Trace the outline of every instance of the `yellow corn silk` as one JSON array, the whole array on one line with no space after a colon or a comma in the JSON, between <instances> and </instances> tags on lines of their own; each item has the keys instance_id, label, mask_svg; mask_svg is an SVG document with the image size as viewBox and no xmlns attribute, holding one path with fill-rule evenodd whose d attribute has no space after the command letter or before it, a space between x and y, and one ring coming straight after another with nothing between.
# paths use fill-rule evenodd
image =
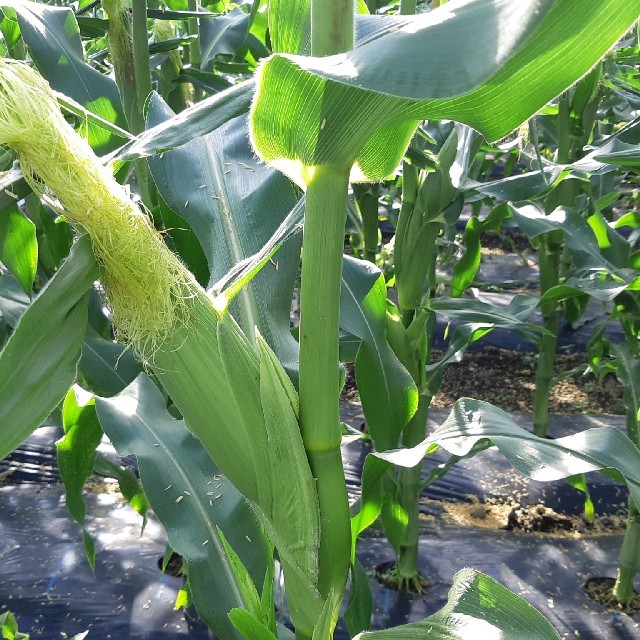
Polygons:
<instances>
[{"instance_id":1,"label":"yellow corn silk","mask_svg":"<svg viewBox=\"0 0 640 640\"><path fill-rule=\"evenodd\" d=\"M283 563L293 623L311 633L323 605L317 589L317 550L319 542L318 498L298 426L297 394L276 356L258 335L255 347L229 314L225 300L213 300L166 245L164 239L86 143L64 119L48 83L26 64L0 59L0 142L15 149L26 178L34 190L81 232L87 232L103 271L103 280L118 339L130 346L157 376L184 417L186 425L200 441L221 470L253 504Z\"/></svg>"}]
</instances>

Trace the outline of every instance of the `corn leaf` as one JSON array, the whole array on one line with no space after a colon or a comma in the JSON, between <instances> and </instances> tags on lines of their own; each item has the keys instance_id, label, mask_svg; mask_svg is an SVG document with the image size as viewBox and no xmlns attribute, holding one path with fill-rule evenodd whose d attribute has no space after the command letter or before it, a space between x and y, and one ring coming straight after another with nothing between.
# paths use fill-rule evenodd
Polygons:
<instances>
[{"instance_id":1,"label":"corn leaf","mask_svg":"<svg viewBox=\"0 0 640 640\"><path fill-rule=\"evenodd\" d=\"M96 450L101 441L103 434L95 409L95 403L93 397L78 387L74 387L68 392L63 404L62 414L65 437L56 443L58 465L65 488L65 502L70 515L82 526L85 551L91 568L95 569L95 546L92 538L84 526L86 511L86 506L82 495L85 483L93 472L96 458Z\"/></svg>"},{"instance_id":2,"label":"corn leaf","mask_svg":"<svg viewBox=\"0 0 640 640\"><path fill-rule=\"evenodd\" d=\"M133 381L142 370L141 364L136 360L131 351L118 343L104 339L89 325L82 349L82 353L78 368L87 389L98 395L107 396L112 396L117 394Z\"/></svg>"},{"instance_id":3,"label":"corn leaf","mask_svg":"<svg viewBox=\"0 0 640 640\"><path fill-rule=\"evenodd\" d=\"M490 640L559 640L559 636L548 621L534 608L521 598L490 577L472 569L463 569L456 574L449 595L447 604L439 611L419 622L403 625L385 630L364 632L355 637L354 640L454 640L466 640L474 637Z\"/></svg>"},{"instance_id":4,"label":"corn leaf","mask_svg":"<svg viewBox=\"0 0 640 640\"><path fill-rule=\"evenodd\" d=\"M359 508L351 517L352 542L351 553L351 562L353 566L356 562L356 546L358 535L373 524L380 515L383 506L384 494L383 488L384 476L390 467L388 463L374 456L367 456L365 462L362 473L362 492Z\"/></svg>"},{"instance_id":5,"label":"corn leaf","mask_svg":"<svg viewBox=\"0 0 640 640\"><path fill-rule=\"evenodd\" d=\"M397 465L411 467L419 463L425 453L434 449L436 444L456 456L466 456L479 441L490 440L520 472L537 481L552 481L588 472L599 471L626 483L635 501L640 500L640 452L627 436L614 427L602 427L590 429L580 433L553 440L538 437L517 425L507 413L488 403L463 397L456 402L447 420L417 447L373 454Z\"/></svg>"},{"instance_id":6,"label":"corn leaf","mask_svg":"<svg viewBox=\"0 0 640 640\"><path fill-rule=\"evenodd\" d=\"M149 503L143 489L140 481L135 472L132 468L120 465L112 461L99 451L95 461L94 472L117 480L119 489L123 497L132 508L143 517L142 529L146 524L146 514L149 508Z\"/></svg>"},{"instance_id":7,"label":"corn leaf","mask_svg":"<svg viewBox=\"0 0 640 640\"><path fill-rule=\"evenodd\" d=\"M217 339L219 321L208 300L196 297L186 301L192 308L193 324L175 331L166 347L154 354L154 372L184 417L187 427L199 440L225 476L249 499L258 501L260 485L264 490L264 482L258 482L257 476L261 471L266 454L254 457L254 450L265 451L264 436L252 434L261 427L246 420L245 402L238 402L237 396L241 392L254 400L260 396L257 390L259 374L259 362L246 357L246 346L242 346L242 363L251 367L253 374L246 372L242 382L247 381L247 388L233 387L226 373ZM235 324L230 315L225 313L219 324ZM235 355L228 347L230 367L236 360ZM232 330L225 327L221 331L227 333Z\"/></svg>"},{"instance_id":8,"label":"corn leaf","mask_svg":"<svg viewBox=\"0 0 640 640\"><path fill-rule=\"evenodd\" d=\"M226 616L231 609L246 605L216 527L220 527L229 543L242 560L256 583L262 584L266 560L259 530L254 515L241 494L218 471L198 441L184 428L184 424L167 414L163 395L143 373L118 396L109 399L97 398L96 405L100 422L120 455L136 454L143 486L155 513L166 528L172 548L186 558L189 568L189 580L194 602L202 618L221 637L238 638L237 632Z\"/></svg>"},{"instance_id":9,"label":"corn leaf","mask_svg":"<svg viewBox=\"0 0 640 640\"><path fill-rule=\"evenodd\" d=\"M194 139L205 135L222 126L231 119L247 112L253 96L255 85L254 80L243 81L200 102L171 119L154 126L143 133L135 140L123 145L112 158L122 161L153 155L178 147Z\"/></svg>"},{"instance_id":10,"label":"corn leaf","mask_svg":"<svg viewBox=\"0 0 640 640\"><path fill-rule=\"evenodd\" d=\"M275 170L256 161L247 137L246 118L241 117L177 149L150 160L151 171L161 194L169 206L187 221L202 245L210 270L209 287L220 280L234 267L260 251L299 201L299 193L287 179ZM229 308L247 336L253 336L256 325L289 370L297 369L297 346L289 330L290 305L299 262L300 238L295 238L285 243L267 263L237 295ZM149 103L148 125L159 125L173 114L157 95Z\"/></svg>"},{"instance_id":11,"label":"corn leaf","mask_svg":"<svg viewBox=\"0 0 640 640\"><path fill-rule=\"evenodd\" d=\"M281 169L302 186L310 176L304 168L325 164L349 168L356 163L353 178L379 180L390 174L397 165L418 122L423 119L453 119L468 124L492 140L506 135L569 85L584 75L633 24L640 13L640 0L528 0L515 3L510 0L454 0L436 10L412 18L405 29L394 26L383 36L344 54L320 58L275 54L261 65L256 76L257 92L250 118L252 140L262 158Z\"/></svg>"},{"instance_id":12,"label":"corn leaf","mask_svg":"<svg viewBox=\"0 0 640 640\"><path fill-rule=\"evenodd\" d=\"M249 611L240 608L236 608L229 613L229 617L236 628L246 640L278 640L277 636L257 617Z\"/></svg>"},{"instance_id":13,"label":"corn leaf","mask_svg":"<svg viewBox=\"0 0 640 640\"><path fill-rule=\"evenodd\" d=\"M210 299L201 292L195 292L193 297L185 299L190 315L189 322L175 331L153 357L154 372L184 417L186 425L197 437L225 475L252 502L270 540L276 547L287 576L287 590L292 618L312 625L320 614L322 603L317 592L316 552L319 527L315 486L301 439L297 419L297 396L290 380L275 356L263 340L259 339L260 358L228 312L214 310Z\"/></svg>"},{"instance_id":14,"label":"corn leaf","mask_svg":"<svg viewBox=\"0 0 640 640\"><path fill-rule=\"evenodd\" d=\"M32 221L20 212L18 206L14 204L0 214L0 262L4 264L20 283L24 291L29 295L32 289L38 262L38 247L36 237L36 228Z\"/></svg>"},{"instance_id":15,"label":"corn leaf","mask_svg":"<svg viewBox=\"0 0 640 640\"><path fill-rule=\"evenodd\" d=\"M343 263L340 327L361 339L355 362L358 387L371 436L378 450L390 449L397 445L401 431L415 412L418 402L418 391L410 374L400 362L389 345L385 336L386 318L386 285L383 274L371 263L345 257Z\"/></svg>"},{"instance_id":16,"label":"corn leaf","mask_svg":"<svg viewBox=\"0 0 640 640\"><path fill-rule=\"evenodd\" d=\"M88 291L100 274L88 237L83 237L76 243L68 259L22 315L14 331L0 354L0 459L11 452L36 429L63 398L75 380L80 350L87 326Z\"/></svg>"},{"instance_id":17,"label":"corn leaf","mask_svg":"<svg viewBox=\"0 0 640 640\"><path fill-rule=\"evenodd\" d=\"M262 612L260 596L252 579L247 569L226 539L222 530L218 527L217 529L222 545L235 579L235 581L242 595L246 610L250 612L257 617L261 618Z\"/></svg>"},{"instance_id":18,"label":"corn leaf","mask_svg":"<svg viewBox=\"0 0 640 640\"><path fill-rule=\"evenodd\" d=\"M216 16L209 19L200 21L199 30L199 45L201 53L201 69L213 70L215 60L217 55L228 55L233 56L246 39L250 22L250 14L243 11L240 7L236 7L224 15Z\"/></svg>"},{"instance_id":19,"label":"corn leaf","mask_svg":"<svg viewBox=\"0 0 640 640\"><path fill-rule=\"evenodd\" d=\"M351 565L351 578L348 601L344 616L344 620L350 636L352 637L364 630L369 629L371 625L371 618L373 610L373 598L368 574L358 559Z\"/></svg>"},{"instance_id":20,"label":"corn leaf","mask_svg":"<svg viewBox=\"0 0 640 640\"><path fill-rule=\"evenodd\" d=\"M22 36L38 69L55 90L70 97L89 111L125 130L126 122L119 93L115 83L111 78L98 72L84 61L84 53L78 26L72 10L65 7L54 7L35 2L25 2L14 0L1 0L0 7L10 7L16 11ZM123 142L120 138L92 122L88 122L88 140L98 155L112 151Z\"/></svg>"},{"instance_id":21,"label":"corn leaf","mask_svg":"<svg viewBox=\"0 0 640 640\"><path fill-rule=\"evenodd\" d=\"M571 210L558 209L546 216L536 205L530 204L519 207L512 207L512 216L522 230L530 237L536 237L542 234L563 230L565 241L575 267L568 275L564 283L550 289L541 299L541 304L568 299L585 294L602 301L610 301L627 288L632 290L638 286L638 272L627 267L630 248L628 242L617 233L604 221L598 212L586 219Z\"/></svg>"},{"instance_id":22,"label":"corn leaf","mask_svg":"<svg viewBox=\"0 0 640 640\"><path fill-rule=\"evenodd\" d=\"M297 394L278 359L263 339L258 335L258 344L260 355L260 397L269 444L265 462L270 469L272 506L271 520L273 527L270 536L277 549L287 577L287 593L294 621L302 616L313 624L318 618L321 610L313 610L309 603L315 608L320 604L315 587L317 579L317 551L320 535L319 510L314 478L311 473L299 428ZM306 607L300 606L300 602L306 603Z\"/></svg>"},{"instance_id":23,"label":"corn leaf","mask_svg":"<svg viewBox=\"0 0 640 640\"><path fill-rule=\"evenodd\" d=\"M18 324L19 320L30 304L30 299L25 293L18 281L12 275L4 275L0 276L0 311L10 327L14 327Z\"/></svg>"},{"instance_id":24,"label":"corn leaf","mask_svg":"<svg viewBox=\"0 0 640 640\"><path fill-rule=\"evenodd\" d=\"M272 48L274 52L297 54L302 54L309 48L311 32L310 22L311 0L300 0L293 3L288 0L272 0L269 4L269 24Z\"/></svg>"}]
</instances>

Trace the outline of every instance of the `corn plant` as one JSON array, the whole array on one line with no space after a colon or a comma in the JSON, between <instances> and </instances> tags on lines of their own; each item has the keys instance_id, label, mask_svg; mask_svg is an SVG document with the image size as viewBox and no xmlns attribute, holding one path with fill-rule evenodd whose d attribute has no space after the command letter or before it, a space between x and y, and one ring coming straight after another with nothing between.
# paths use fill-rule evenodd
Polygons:
<instances>
[{"instance_id":1,"label":"corn plant","mask_svg":"<svg viewBox=\"0 0 640 640\"><path fill-rule=\"evenodd\" d=\"M130 158L170 148L209 132L244 110L255 87L249 120L251 143L265 162L281 170L305 192L299 368L296 387L266 340L251 327L244 332L228 310L232 298L272 253L261 256L238 285L211 294L204 290L86 144L66 123L47 84L25 64L3 62L0 72L0 141L16 150L27 185L82 234L71 254L24 313L0 355L0 423L4 436L2 454L12 451L62 399L75 379L77 358L87 327L87 293L97 278L102 280L118 338L130 346L162 385L184 422L235 488L250 501L267 561L263 585L256 585L223 534L210 524L205 542L215 540L236 582L230 596L236 604L219 623L223 637L271 638L276 635L269 578L274 546L284 569L287 599L297 638L330 638L335 628L352 558L352 531L340 454L338 336L343 237L349 180L378 181L390 173L399 162L418 123L425 118L454 118L477 128L490 139L500 138L586 72L639 15L640 4L617 0L585 3L572 0L542 0L519 3L472 0L450 3L426 16L360 21L362 45L353 49L354 9L352 2L296 4L274 0L269 7L271 41L276 52L258 67L256 77L133 141L126 152ZM539 637L557 637L541 616L489 578L468 570L457 577L448 607L423 622L387 631L362 633L360 637L420 635L452 638L477 621L500 637L520 637L534 627ZM119 399L121 414L149 423L140 396L130 390ZM78 109L108 148L123 130ZM47 330L34 341L32 329L48 317ZM35 400L27 405L19 400L30 391ZM410 420L416 404L404 408Z\"/></svg>"}]
</instances>

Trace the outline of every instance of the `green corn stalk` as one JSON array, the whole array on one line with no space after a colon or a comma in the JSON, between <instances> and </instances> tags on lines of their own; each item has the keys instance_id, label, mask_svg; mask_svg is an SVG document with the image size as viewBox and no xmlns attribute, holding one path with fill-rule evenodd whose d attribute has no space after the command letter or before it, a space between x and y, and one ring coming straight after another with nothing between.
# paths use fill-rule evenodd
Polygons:
<instances>
[{"instance_id":1,"label":"green corn stalk","mask_svg":"<svg viewBox=\"0 0 640 640\"><path fill-rule=\"evenodd\" d=\"M565 91L558 99L558 116L556 161L560 164L568 164L577 160L588 141L595 122L596 109L600 101L599 81L600 77L600 67L596 67L580 81L573 91ZM536 369L535 388L533 406L533 422L535 434L542 437L547 435L549 420L549 395L552 387L558 334L562 312L561 308L554 302L542 306L543 323L547 333L542 336ZM565 257L566 249L563 243L562 232L552 232L541 237L539 249L540 295L559 283L567 268ZM574 209L579 191L577 180L565 179L553 190L547 199L546 208L548 214L560 205ZM582 128L582 133L578 134L575 130ZM575 125L576 119L581 127Z\"/></svg>"},{"instance_id":2,"label":"green corn stalk","mask_svg":"<svg viewBox=\"0 0 640 640\"><path fill-rule=\"evenodd\" d=\"M438 166L435 172L424 172L407 162L403 162L403 182L402 201L396 233L394 258L400 317L410 339L412 350L410 362L406 361L401 349L393 342L393 332L389 331L389 340L397 355L412 375L420 393L418 409L402 431L402 446L414 447L426 437L428 411L433 391L427 388L425 371L430 355L431 335L429 327L435 319L433 312L418 313L425 297L435 297L435 284L437 249L436 242L442 230L441 213L451 203L457 192L450 180L449 171L456 154L457 136L454 132L447 138L438 155ZM399 589L421 592L424 581L418 570L419 506L422 489L421 475L422 463L410 468L400 468L397 473L398 499L406 515L406 521L397 544L397 554L395 571Z\"/></svg>"},{"instance_id":3,"label":"green corn stalk","mask_svg":"<svg viewBox=\"0 0 640 640\"><path fill-rule=\"evenodd\" d=\"M635 304L624 305L626 301L631 301L629 293L624 293L621 298L618 308L626 339L624 344L613 347L617 362L617 375L624 387L624 397L626 413L627 434L636 447L640 448L640 346L638 340L638 324L632 316L633 311L638 311ZM640 569L640 513L636 501L630 496L628 502L628 513L625 533L619 557L617 577L612 592L613 599L624 606L631 602L635 596L634 581Z\"/></svg>"},{"instance_id":4,"label":"green corn stalk","mask_svg":"<svg viewBox=\"0 0 640 640\"><path fill-rule=\"evenodd\" d=\"M130 20L124 0L102 0L102 5L109 18L108 34L110 41L110 50L116 82L121 95L122 101L130 131L137 135L145 130L144 105L152 89L148 50L147 29L147 8L145 0L134 0L132 8L132 16ZM147 164L143 161L137 159L134 163L145 205L151 208L157 203L157 195Z\"/></svg>"},{"instance_id":5,"label":"green corn stalk","mask_svg":"<svg viewBox=\"0 0 640 640\"><path fill-rule=\"evenodd\" d=\"M164 385L188 426L223 472L254 505L256 513L275 546L284 569L292 620L300 635L310 637L327 598L321 597L318 564L320 525L317 493L298 425L298 397L289 379L268 345L258 336L257 351L227 311L228 299L210 297L166 245L159 234L91 150L87 143L66 123L46 82L25 64L0 60L0 142L16 149L25 177L33 189L81 232L88 234L104 274L102 278L118 339L131 346ZM335 465L335 457L319 451L319 459Z\"/></svg>"}]
</instances>

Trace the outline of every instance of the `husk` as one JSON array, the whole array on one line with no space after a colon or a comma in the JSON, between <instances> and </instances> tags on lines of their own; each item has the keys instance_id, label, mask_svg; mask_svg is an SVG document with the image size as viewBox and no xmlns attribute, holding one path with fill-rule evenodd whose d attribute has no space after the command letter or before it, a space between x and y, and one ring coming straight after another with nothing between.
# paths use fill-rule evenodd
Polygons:
<instances>
[{"instance_id":1,"label":"husk","mask_svg":"<svg viewBox=\"0 0 640 640\"><path fill-rule=\"evenodd\" d=\"M66 122L46 81L26 64L6 59L0 61L0 144L6 144L16 150L25 178L36 193L55 209L63 214L71 224L89 234L96 255L104 270L103 280L118 339L129 345L144 359L150 360L177 322L185 322L183 298L190 295L196 285L192 275L169 249L146 215L133 203L124 187L118 183L95 155L86 141Z\"/></svg>"}]
</instances>

